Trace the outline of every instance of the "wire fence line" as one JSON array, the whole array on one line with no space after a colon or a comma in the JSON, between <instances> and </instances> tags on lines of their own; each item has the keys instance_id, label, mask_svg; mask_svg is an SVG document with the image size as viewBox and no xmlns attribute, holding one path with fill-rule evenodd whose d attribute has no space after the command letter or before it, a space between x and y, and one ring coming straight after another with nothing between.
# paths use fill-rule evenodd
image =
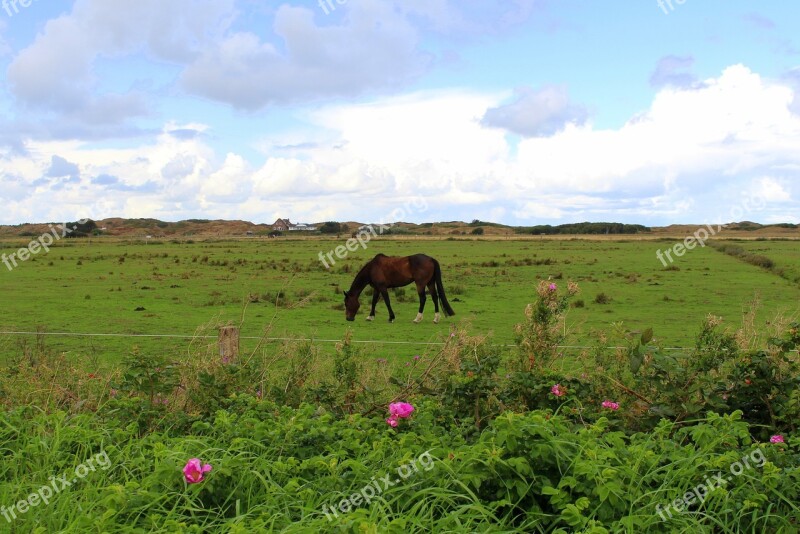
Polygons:
<instances>
[{"instance_id":1,"label":"wire fence line","mask_svg":"<svg viewBox=\"0 0 800 534\"><path fill-rule=\"evenodd\" d=\"M0 335L31 336L93 337L118 338L159 338L182 339L218 339L217 335L160 334L139 334L105 333L63 332L10 331L0 331ZM298 337L274 337L252 336L240 336L239 339L248 340L259 340L269 342L293 341L302 342L339 343L341 339L310 338ZM403 345L442 346L448 343L446 342L401 341L387 340L351 340L351 343L368 344ZM596 349L598 346L580 345L558 345L557 348L564 349ZM682 351L691 350L695 347L662 347L662 350ZM630 348L623 346L605 346L604 349L625 349ZM514 347L516 344L505 344L506 347Z\"/></svg>"}]
</instances>

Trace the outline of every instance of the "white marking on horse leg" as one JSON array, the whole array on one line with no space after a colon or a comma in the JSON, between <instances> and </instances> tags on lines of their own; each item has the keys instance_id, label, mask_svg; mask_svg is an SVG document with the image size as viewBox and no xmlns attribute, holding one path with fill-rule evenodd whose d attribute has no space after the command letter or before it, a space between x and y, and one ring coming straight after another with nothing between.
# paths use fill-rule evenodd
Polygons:
<instances>
[{"instance_id":1,"label":"white marking on horse leg","mask_svg":"<svg viewBox=\"0 0 800 534\"><path fill-rule=\"evenodd\" d=\"M416 317L413 321L414 323L418 323L422 321L423 317L423 315L422 313L418 313Z\"/></svg>"},{"instance_id":2,"label":"white marking on horse leg","mask_svg":"<svg viewBox=\"0 0 800 534\"><path fill-rule=\"evenodd\" d=\"M440 313L436 312L438 313L435 313L434 320L433 322L436 324L438 324L440 319Z\"/></svg>"},{"instance_id":3,"label":"white marking on horse leg","mask_svg":"<svg viewBox=\"0 0 800 534\"><path fill-rule=\"evenodd\" d=\"M367 321L373 321L375 317L371 315L366 318Z\"/></svg>"}]
</instances>

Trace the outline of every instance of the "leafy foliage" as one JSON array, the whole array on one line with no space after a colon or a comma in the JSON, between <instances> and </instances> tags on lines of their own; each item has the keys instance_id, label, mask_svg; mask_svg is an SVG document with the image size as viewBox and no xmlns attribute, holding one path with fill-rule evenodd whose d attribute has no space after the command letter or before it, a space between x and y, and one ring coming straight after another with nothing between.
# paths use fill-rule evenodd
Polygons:
<instances>
[{"instance_id":1,"label":"leafy foliage","mask_svg":"<svg viewBox=\"0 0 800 534\"><path fill-rule=\"evenodd\" d=\"M566 234L570 235L579 234L588 234L592 235L601 234L636 234L650 231L650 228L636 224L613 223L603 222L585 222L581 223L573 223L554 226L550 225L538 225L530 227L521 227L516 230L519 233L539 235L540 234L553 235Z\"/></svg>"},{"instance_id":2,"label":"leafy foliage","mask_svg":"<svg viewBox=\"0 0 800 534\"><path fill-rule=\"evenodd\" d=\"M708 316L688 354L660 348L653 330L617 333L625 346L613 350L607 338L576 361L568 361L560 351L570 301L579 288L543 280L515 330L518 350L510 360L489 340L455 328L437 349L392 363L382 359L371 364L347 331L329 362L312 342L286 344L272 354L256 352L223 361L213 349L180 359L133 350L118 369L89 374L42 346L32 347L0 381L6 409L0 421L0 501L15 504L102 450L112 462L108 469L95 470L33 512L17 513L12 527L21 532L81 531L180 532L598 532L793 532L800 517L797 426L800 403L796 350L800 342L800 324L792 323L764 349L746 351L716 317ZM201 483L187 485L180 470L189 458L200 458L214 466ZM385 420L389 403L412 403L414 413L394 429ZM370 500L353 505L369 486Z\"/></svg>"},{"instance_id":3,"label":"leafy foliage","mask_svg":"<svg viewBox=\"0 0 800 534\"><path fill-rule=\"evenodd\" d=\"M323 234L338 234L346 230L346 228L343 230L341 223L333 221L326 221L319 227L319 231Z\"/></svg>"}]
</instances>

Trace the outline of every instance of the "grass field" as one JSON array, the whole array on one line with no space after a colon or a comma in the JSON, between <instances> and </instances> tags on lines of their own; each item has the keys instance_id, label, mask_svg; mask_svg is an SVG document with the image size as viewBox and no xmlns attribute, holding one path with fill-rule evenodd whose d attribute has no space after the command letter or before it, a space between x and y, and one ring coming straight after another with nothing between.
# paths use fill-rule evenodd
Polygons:
<instances>
[{"instance_id":1,"label":"grass field","mask_svg":"<svg viewBox=\"0 0 800 534\"><path fill-rule=\"evenodd\" d=\"M242 337L259 337L271 323L269 336L340 339L350 326L355 341L435 342L447 335L453 323L469 322L472 331L491 334L497 343L513 341L513 325L520 321L526 304L532 301L538 279L551 279L557 283L576 281L582 290L567 318L570 345L593 344L596 331L610 332L614 323L636 332L653 326L658 341L666 346L690 346L706 314L722 316L730 327L738 327L751 302L760 301L755 325L762 327L779 315L795 317L800 306L800 288L797 284L707 247L690 250L667 270L656 257L656 250L670 248L675 240L530 239L526 240L391 238L376 240L326 270L317 257L343 243L344 239L253 239L218 241L116 241L99 239L66 241L0 275L6 308L0 326L1 331L31 331L192 336L200 329L213 337L217 323L242 323ZM423 324L411 324L418 304L412 285L392 295L397 322L388 325L385 305L380 301L375 323L365 322L370 298L362 294L362 309L355 323L345 323L341 296L360 267L378 251L389 255L428 254L441 261L445 290L458 315L433 325L433 306L429 299ZM75 337L47 336L46 343L56 349L95 354L102 360L115 361L135 347L165 353L187 350L190 338ZM800 272L800 257L795 241L758 241L743 244ZM2 357L16 354L33 337L3 335ZM417 352L421 347L398 345L375 345L373 350L380 355ZM10 253L23 243L5 243L3 252ZM244 339L245 349L257 342Z\"/></svg>"},{"instance_id":2,"label":"grass field","mask_svg":"<svg viewBox=\"0 0 800 534\"><path fill-rule=\"evenodd\" d=\"M791 275L800 263L792 243L783 241L726 242L728 252L709 247L692 250L665 269L655 251L672 247L676 240L542 239L382 239L326 270L317 257L342 243L334 239L252 240L134 242L97 239L68 241L1 275L6 307L0 330L120 334L114 337L0 335L4 372L0 378L0 444L6 461L0 463L0 526L2 532L501 532L796 532L800 523L797 425L799 323L785 324L798 316L799 287ZM412 324L418 301L410 288L393 296L397 322L389 324L382 302L375 323L365 321L367 296L355 323L346 323L341 299L358 269L377 252L400 255L423 252L440 259L447 296L458 314L434 326L430 307L423 324ZM366 347L345 342L263 347L250 357L225 361L215 350L217 325L242 323L242 336L268 336L381 342ZM702 329L698 346L682 351L660 350L645 332L624 350L575 351L564 358L558 347L564 309L570 345L591 345L615 331L653 329L661 346L693 346ZM206 479L191 484L182 471L192 457L213 466ZM733 337L704 320L708 314L723 316L732 330L746 324L746 335ZM377 479L398 473L371 501L357 497ZM504 354L483 337L507 345L521 321L521 353L509 348ZM413 405L413 418L387 419L397 401ZM729 473L725 487L701 493L711 475ZM568 300L567 281L578 282L582 292ZM757 314L744 318L753 302L760 302ZM774 334L769 350L754 350ZM245 339L244 350L256 348L256 339ZM51 479L68 481L51 491ZM442 339L443 347L420 345ZM130 337L157 334L186 337Z\"/></svg>"}]
</instances>

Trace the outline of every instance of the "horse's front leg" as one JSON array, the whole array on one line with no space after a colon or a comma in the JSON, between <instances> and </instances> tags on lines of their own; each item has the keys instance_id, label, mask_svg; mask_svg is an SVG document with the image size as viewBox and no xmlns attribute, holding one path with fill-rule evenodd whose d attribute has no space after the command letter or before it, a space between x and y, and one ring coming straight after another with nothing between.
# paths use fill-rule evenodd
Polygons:
<instances>
[{"instance_id":1,"label":"horse's front leg","mask_svg":"<svg viewBox=\"0 0 800 534\"><path fill-rule=\"evenodd\" d=\"M389 322L391 323L395 320L395 316L390 304L389 295L387 290L388 289L384 288L380 290L383 297L389 314Z\"/></svg>"},{"instance_id":2,"label":"horse's front leg","mask_svg":"<svg viewBox=\"0 0 800 534\"><path fill-rule=\"evenodd\" d=\"M370 315L366 319L369 321L373 321L375 317L377 303L380 297L380 292L376 289L374 289L373 294Z\"/></svg>"}]
</instances>

